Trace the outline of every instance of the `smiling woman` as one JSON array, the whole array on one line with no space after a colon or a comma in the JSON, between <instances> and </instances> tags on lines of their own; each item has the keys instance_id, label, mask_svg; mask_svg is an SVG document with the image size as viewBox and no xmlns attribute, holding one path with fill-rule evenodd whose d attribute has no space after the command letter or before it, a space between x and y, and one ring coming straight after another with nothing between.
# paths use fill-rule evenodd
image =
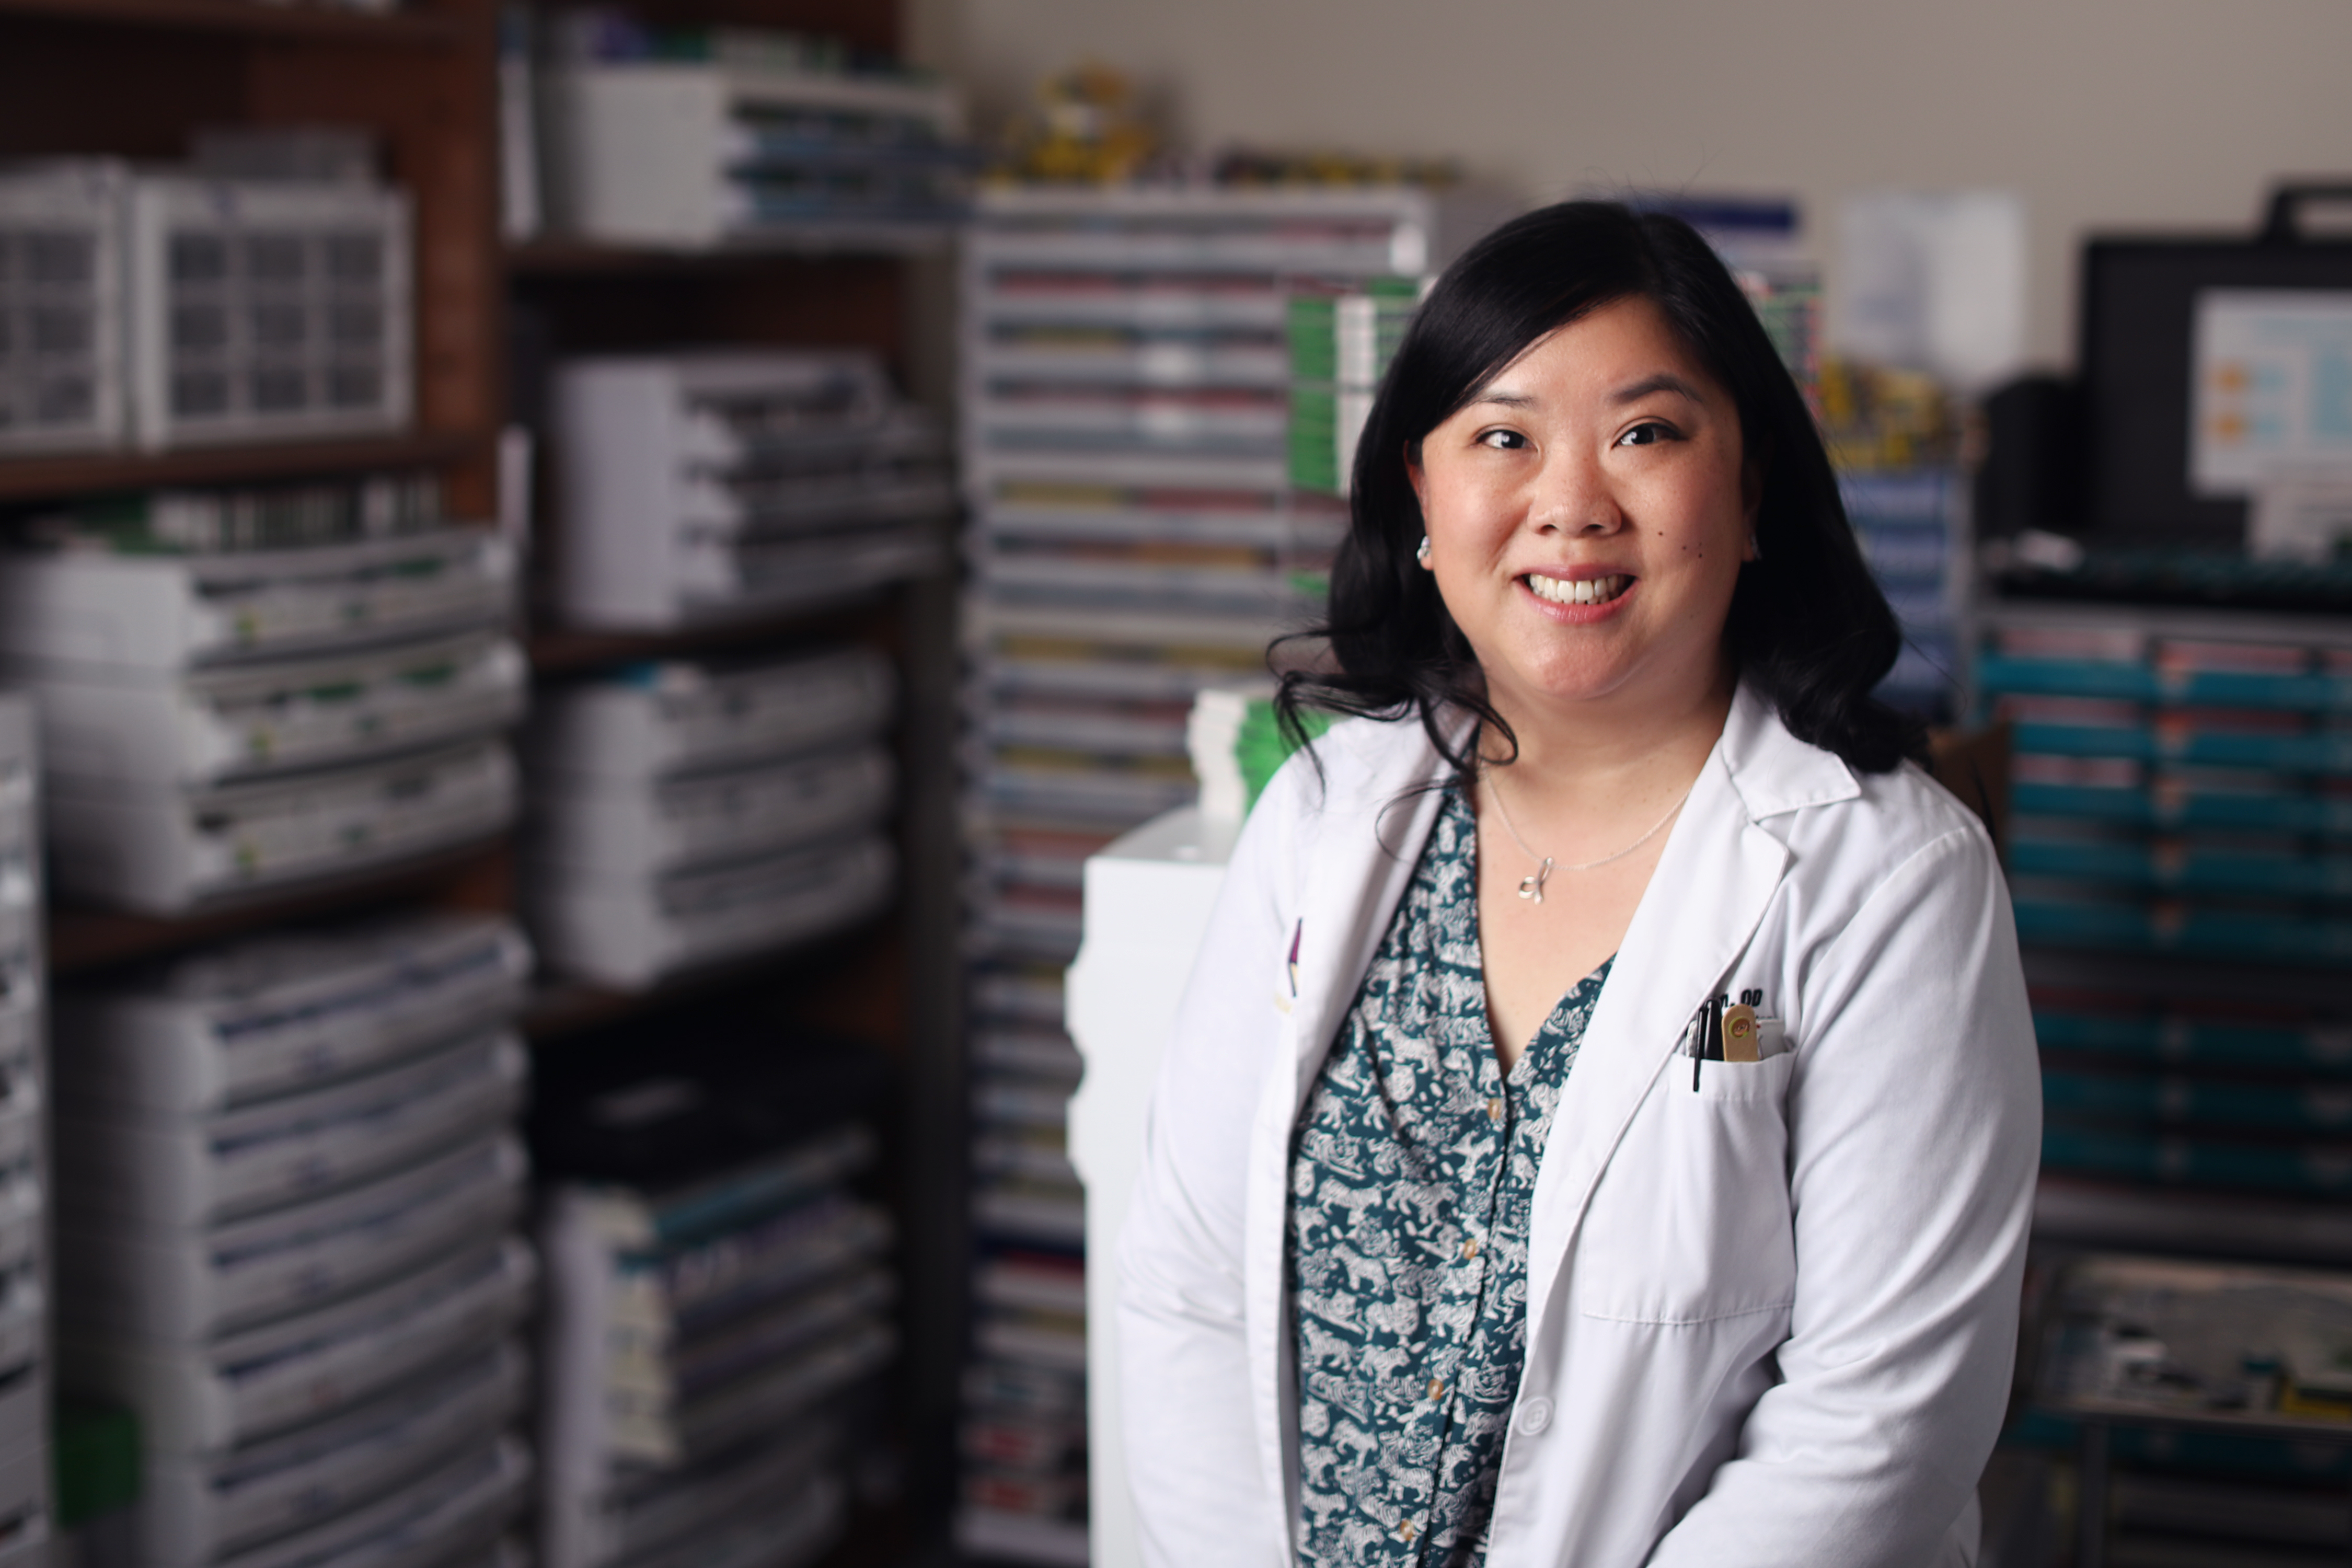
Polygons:
<instances>
[{"instance_id":1,"label":"smiling woman","mask_svg":"<svg viewBox=\"0 0 2352 1568\"><path fill-rule=\"evenodd\" d=\"M1171 1036L1121 1257L1119 1343L1139 1522L1154 1564L1578 1568L1962 1564L1975 1554L1973 1489L2005 1404L2039 1136L2038 1078L2010 905L1977 819L1906 761L1919 736L1869 695L1897 653L1897 627L1853 542L1818 432L1736 283L1687 226L1605 204L1566 204L1498 229L1446 273L1411 326L1366 425L1319 667L1286 679L1282 698L1353 713L1276 775L1244 828Z\"/></svg>"},{"instance_id":2,"label":"smiling woman","mask_svg":"<svg viewBox=\"0 0 2352 1568\"><path fill-rule=\"evenodd\" d=\"M1679 220L1602 203L1570 203L1534 213L1497 231L1457 262L1413 322L1364 432L1354 473L1355 526L1335 570L1328 625L1337 670L1287 682L1288 700L1364 713L1416 717L1465 779L1475 770L1447 728L1447 715L1485 706L1489 672L1444 592L1434 593L1413 567L1424 531L1436 555L1444 524L1426 521L1430 468L1457 437L1514 453L1529 483L1553 481L1552 506L1594 502L1601 458L1571 466L1522 421L1545 412L1559 435L1579 397L1593 434L1609 429L1616 483L1642 477L1630 461L1657 447L1706 446L1717 480L1730 460L1746 527L1736 563L1716 553L1715 568L1741 564L1727 614L1713 626L1738 674L1760 689L1797 735L1866 772L1884 772L1923 749L1916 725L1868 697L1900 652L1900 631L1859 553L1812 416L1738 287L1703 239ZM1553 404L1540 412L1523 402L1541 377ZM1480 713L1501 738L1514 731L1496 713Z\"/></svg>"}]
</instances>

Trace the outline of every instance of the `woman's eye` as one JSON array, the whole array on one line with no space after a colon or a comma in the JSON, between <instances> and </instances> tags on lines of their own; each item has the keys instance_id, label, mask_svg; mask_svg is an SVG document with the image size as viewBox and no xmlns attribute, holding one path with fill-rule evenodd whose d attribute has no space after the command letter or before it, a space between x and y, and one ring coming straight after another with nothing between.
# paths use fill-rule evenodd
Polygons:
<instances>
[{"instance_id":1,"label":"woman's eye","mask_svg":"<svg viewBox=\"0 0 2352 1568\"><path fill-rule=\"evenodd\" d=\"M1504 429L1484 432L1477 439L1478 444L1496 450L1516 450L1524 448L1529 444L1523 433Z\"/></svg>"},{"instance_id":2,"label":"woman's eye","mask_svg":"<svg viewBox=\"0 0 2352 1568\"><path fill-rule=\"evenodd\" d=\"M1620 446L1632 447L1655 444L1674 438L1675 433L1671 426L1654 421L1636 426L1623 434L1616 443Z\"/></svg>"}]
</instances>

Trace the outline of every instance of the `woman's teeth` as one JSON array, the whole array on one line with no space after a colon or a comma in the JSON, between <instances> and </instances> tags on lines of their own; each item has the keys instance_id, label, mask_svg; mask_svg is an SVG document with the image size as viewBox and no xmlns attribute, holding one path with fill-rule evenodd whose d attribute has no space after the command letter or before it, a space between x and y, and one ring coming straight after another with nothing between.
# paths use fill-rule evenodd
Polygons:
<instances>
[{"instance_id":1,"label":"woman's teeth","mask_svg":"<svg viewBox=\"0 0 2352 1568\"><path fill-rule=\"evenodd\" d=\"M1630 582L1628 575L1620 574L1604 576L1597 579L1562 580L1530 573L1526 580L1535 595L1552 602L1566 605L1586 605L1608 602L1617 597Z\"/></svg>"}]
</instances>

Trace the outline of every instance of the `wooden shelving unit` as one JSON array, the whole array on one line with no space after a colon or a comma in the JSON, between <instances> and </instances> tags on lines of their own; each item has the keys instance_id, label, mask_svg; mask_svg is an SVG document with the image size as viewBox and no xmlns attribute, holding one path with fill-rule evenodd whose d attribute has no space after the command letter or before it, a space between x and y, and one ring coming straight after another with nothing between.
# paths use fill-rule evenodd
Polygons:
<instances>
[{"instance_id":1,"label":"wooden shelving unit","mask_svg":"<svg viewBox=\"0 0 2352 1568\"><path fill-rule=\"evenodd\" d=\"M965 1329L964 1105L956 942L954 584L945 576L897 584L803 610L770 612L649 635L578 628L535 616L527 646L536 677L556 682L646 659L736 657L856 642L886 651L901 675L897 748L901 898L891 912L851 932L689 976L646 994L624 995L548 977L523 1018L543 1062L551 1065L614 1026L656 1030L664 1017L734 1005L783 1016L814 1032L866 1041L886 1054L899 1089L884 1141L894 1157L884 1179L898 1211L903 1309L900 1379L908 1487L905 1508L860 1514L827 1568L892 1564L944 1540L954 1480L953 1434ZM547 365L567 355L711 344L866 348L880 353L904 385L911 384L914 258L950 249L951 234L816 226L765 245L699 252L607 245L551 236L509 247L501 257L520 365ZM655 0L636 8L655 23L723 23L838 36L862 50L890 52L899 45L898 9L856 0ZM537 542L541 561L561 558L561 520L542 514ZM517 409L543 407L538 387L517 385Z\"/></svg>"},{"instance_id":2,"label":"wooden shelving unit","mask_svg":"<svg viewBox=\"0 0 2352 1568\"><path fill-rule=\"evenodd\" d=\"M498 494L498 431L531 401L509 395L509 353L527 338L543 355L711 342L873 347L907 376L909 251L944 249L949 237L813 232L804 243L700 257L550 240L508 249L499 237L496 0L421 0L388 16L262 0L0 0L0 159L97 154L173 161L200 127L360 123L380 136L388 174L415 197L416 428L395 437L148 453L111 452L0 461L0 504L14 510L71 495L423 468L440 473L454 515L493 516ZM537 676L559 680L638 659L756 652L826 640L887 647L901 670L898 839L904 895L889 916L827 942L627 997L548 979L524 1020L547 1071L567 1045L601 1027L734 996L881 1048L904 1088L887 1142L902 1154L887 1183L898 1202L905 1316L902 1421L911 1487L905 1506L862 1516L832 1565L896 1563L943 1536L952 1473L952 1428L963 1327L962 1081L954 972L953 584L940 578L879 589L857 602L646 637L535 624L527 645ZM68 984L103 984L109 972L220 938L403 900L517 909L513 846L503 840L169 920L60 908L48 922L54 970ZM866 51L897 47L897 9L859 0L656 0L639 8L656 21L714 21L833 34Z\"/></svg>"}]
</instances>

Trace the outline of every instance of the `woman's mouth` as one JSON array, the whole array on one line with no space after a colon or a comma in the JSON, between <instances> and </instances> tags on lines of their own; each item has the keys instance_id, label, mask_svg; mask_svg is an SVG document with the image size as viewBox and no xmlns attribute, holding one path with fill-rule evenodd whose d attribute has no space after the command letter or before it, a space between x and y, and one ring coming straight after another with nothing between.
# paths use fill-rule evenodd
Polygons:
<instances>
[{"instance_id":1,"label":"woman's mouth","mask_svg":"<svg viewBox=\"0 0 2352 1568\"><path fill-rule=\"evenodd\" d=\"M1609 602L1622 595L1633 580L1630 574L1614 574L1588 579L1568 580L1530 573L1523 579L1535 595L1550 602L1562 605L1592 605Z\"/></svg>"}]
</instances>

